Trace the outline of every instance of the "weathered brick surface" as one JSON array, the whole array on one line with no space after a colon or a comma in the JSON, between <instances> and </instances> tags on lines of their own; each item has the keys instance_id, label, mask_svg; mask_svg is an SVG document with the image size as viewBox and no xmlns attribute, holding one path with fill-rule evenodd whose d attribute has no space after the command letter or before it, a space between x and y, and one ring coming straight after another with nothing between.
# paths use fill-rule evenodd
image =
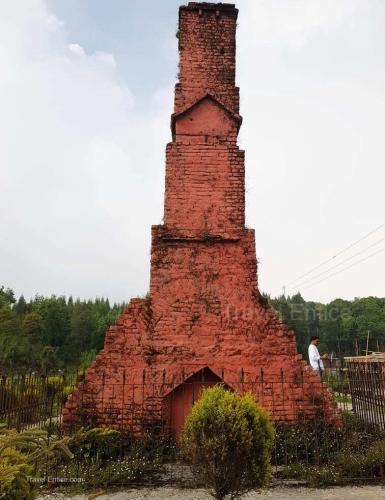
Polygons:
<instances>
[{"instance_id":1,"label":"weathered brick surface","mask_svg":"<svg viewBox=\"0 0 385 500\"><path fill-rule=\"evenodd\" d=\"M184 417L191 407L191 399L186 400L186 395L201 390L204 381L196 382L208 370L208 381L223 380L235 391L252 391L259 402L268 408L276 420L294 421L302 415L309 419L322 409L329 420L339 421L339 415L328 389L297 353L294 335L262 301L258 290L254 232L244 226L244 153L237 148L236 139L241 120L238 114L238 90L235 86L235 32L237 12L233 5L191 3L186 7L181 7L179 19L180 78L175 91L175 112L172 118L173 142L167 145L164 225L152 227L150 298L133 299L115 325L107 331L104 347L86 373L85 380L70 397L64 411L64 422L68 425L79 420L79 407L88 413L96 424L128 428L139 427L141 420L167 415L177 436Z\"/></svg>"},{"instance_id":2,"label":"weathered brick surface","mask_svg":"<svg viewBox=\"0 0 385 500\"><path fill-rule=\"evenodd\" d=\"M204 95L208 93L215 97L234 113L239 113L239 90L235 85L235 58L236 40L235 36L237 11L232 4L195 4L190 2L188 6L182 6L179 11L179 29L177 34L179 43L180 60L179 67L179 82L176 86L175 93L175 113L179 113L193 104Z\"/></svg>"},{"instance_id":3,"label":"weathered brick surface","mask_svg":"<svg viewBox=\"0 0 385 500\"><path fill-rule=\"evenodd\" d=\"M192 145L173 143L167 146L166 177L166 189L164 219L166 227L170 229L189 230L218 234L235 229L242 228L244 224L244 154L235 147L222 144L211 145L201 144Z\"/></svg>"}]
</instances>

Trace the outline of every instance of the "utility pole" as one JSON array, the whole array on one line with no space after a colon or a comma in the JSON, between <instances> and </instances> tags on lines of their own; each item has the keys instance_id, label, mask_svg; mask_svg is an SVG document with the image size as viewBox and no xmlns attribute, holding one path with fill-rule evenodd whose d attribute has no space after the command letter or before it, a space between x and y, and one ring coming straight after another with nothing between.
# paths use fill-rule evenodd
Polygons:
<instances>
[{"instance_id":1,"label":"utility pole","mask_svg":"<svg viewBox=\"0 0 385 500\"><path fill-rule=\"evenodd\" d=\"M368 329L367 333L367 337L366 348L366 356L368 356L368 352L369 340L370 332Z\"/></svg>"}]
</instances>

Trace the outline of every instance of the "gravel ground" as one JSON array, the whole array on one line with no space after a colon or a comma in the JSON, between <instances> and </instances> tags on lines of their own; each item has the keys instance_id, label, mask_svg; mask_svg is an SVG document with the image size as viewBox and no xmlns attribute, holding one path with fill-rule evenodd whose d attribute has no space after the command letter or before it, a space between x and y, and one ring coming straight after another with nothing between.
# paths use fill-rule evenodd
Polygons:
<instances>
[{"instance_id":1,"label":"gravel ground","mask_svg":"<svg viewBox=\"0 0 385 500\"><path fill-rule=\"evenodd\" d=\"M251 493L244 498L248 500L299 500L303 499L310 500L385 500L385 487L379 486L365 486L361 487L346 487L322 489L300 488L291 488L279 487L259 492ZM204 490L196 489L183 489L168 487L158 487L158 488L128 489L117 492L100 494L95 496L95 494L68 496L63 494L53 493L48 494L38 497L38 500L61 500L69 498L73 500L89 500L96 498L99 500L209 500L211 497Z\"/></svg>"}]
</instances>

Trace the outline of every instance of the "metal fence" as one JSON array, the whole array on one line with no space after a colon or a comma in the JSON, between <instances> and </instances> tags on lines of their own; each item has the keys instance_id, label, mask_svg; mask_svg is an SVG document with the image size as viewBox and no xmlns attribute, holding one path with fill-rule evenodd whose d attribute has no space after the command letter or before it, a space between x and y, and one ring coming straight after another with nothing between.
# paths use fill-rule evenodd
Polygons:
<instances>
[{"instance_id":1,"label":"metal fence","mask_svg":"<svg viewBox=\"0 0 385 500\"><path fill-rule=\"evenodd\" d=\"M353 411L358 417L362 421L375 426L381 430L385 430L385 359L384 355L374 355L344 358L346 363Z\"/></svg>"},{"instance_id":2,"label":"metal fence","mask_svg":"<svg viewBox=\"0 0 385 500\"><path fill-rule=\"evenodd\" d=\"M158 423L164 429L166 425L179 425L178 422L170 422L170 412L183 421L192 404L200 397L203 388L214 385L216 381L203 373L199 379L187 380L182 384L168 382L159 384L147 382L144 377L142 384L132 384L125 377L120 383L111 383L103 382L96 393L82 385L83 374L77 373L42 376L36 373L24 374L16 374L0 377L0 422L5 422L7 427L21 430L33 427L60 428L63 422L63 410L68 397L76 387L80 394L78 398L79 404L73 429L67 425L66 432L71 432L80 426L96 426L100 424L96 416L97 411L106 415L106 424L115 428L136 429L140 427L147 428L151 421L163 414L164 421ZM241 372L239 380L225 382L241 394L251 392L259 403L267 408L276 420L285 420L288 404L292 401L293 407L288 409L293 421L301 420L302 416L307 419L306 406L300 402L308 400L307 406L315 406L317 414L326 414L327 410L323 405L328 402L322 399L317 391L311 392L313 383L305 381L303 376L299 376L296 384L286 381L283 369L277 380L265 380L262 369L257 381L244 381ZM339 409L344 410L352 410L349 382L346 370L337 368L326 370L322 373L322 379L332 390ZM168 400L169 411L159 410L159 400ZM143 411L145 395L154 402ZM181 407L176 409L178 396L182 401ZM120 400L120 404L116 405L114 400ZM152 408L154 419L150 418Z\"/></svg>"},{"instance_id":3,"label":"metal fence","mask_svg":"<svg viewBox=\"0 0 385 500\"><path fill-rule=\"evenodd\" d=\"M306 465L313 472L318 467L333 467L338 454L348 449L348 454L362 453L381 437L378 431L382 421L367 417L367 412L359 410L370 393L367 386L375 381L375 375L380 376L377 367L365 371L366 390L360 387L358 374L362 377L362 371L355 371L356 379L352 378L352 364L346 368L331 368L322 373L323 381L328 384L341 411L348 416L352 416L347 430L327 423L323 418L321 405L318 417L307 420L305 415L298 415L297 421L288 426L283 422L275 422L276 438L272 457L275 475L280 480L291 476L296 467ZM101 443L102 449L97 449L97 443L88 443L88 457L78 456L68 464L57 463L46 468L54 482L83 482L93 486L104 484L129 485L145 482L158 483L191 482L192 476L189 468L178 460L177 448L174 440L163 431L170 421L145 418L139 422L134 418L134 406L122 404L120 415L115 414L115 423L119 424L120 419L140 425L141 433L139 437L126 428L118 440L111 444ZM63 436L62 416L65 403L73 388L81 386L82 374L41 376L37 374L17 374L0 378L0 422L5 422L8 427L20 430L38 428L46 429L52 438ZM239 392L254 392L261 396L274 394L274 384L279 384L281 392L292 391L283 378L275 382L262 380L248 384L237 381ZM382 478L375 467L355 470L352 474L358 481L364 478ZM189 397L197 399L202 388L213 383L209 381L199 380L199 388L192 383L183 389ZM110 385L99 395L108 413L109 400L106 394L116 394L123 388ZM142 393L154 390L151 384L146 383L136 387L126 382L124 391ZM87 408L83 425L92 427L92 408ZM381 396L380 391L373 389L375 405L380 406ZM67 429L75 443L79 439L78 429ZM299 385L296 389L296 397L300 399L300 390L308 391L307 387ZM354 420L353 410L357 412L361 420ZM184 420L183 412L179 417Z\"/></svg>"}]
</instances>

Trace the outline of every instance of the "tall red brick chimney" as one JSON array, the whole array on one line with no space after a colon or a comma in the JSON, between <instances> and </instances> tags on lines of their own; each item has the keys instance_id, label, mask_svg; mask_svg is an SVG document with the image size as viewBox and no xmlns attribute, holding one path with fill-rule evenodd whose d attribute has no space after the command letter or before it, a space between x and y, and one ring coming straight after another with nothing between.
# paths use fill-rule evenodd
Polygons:
<instances>
[{"instance_id":1,"label":"tall red brick chimney","mask_svg":"<svg viewBox=\"0 0 385 500\"><path fill-rule=\"evenodd\" d=\"M172 140L166 147L166 181L163 225L152 226L150 297L146 299L132 299L118 321L107 332L104 347L86 373L85 378L69 398L64 411L64 425L80 422L80 415L89 415L97 425L138 429L143 419L163 418L178 437L185 416L203 387L221 381L234 391L252 391L258 401L270 410L274 419L292 422L299 418L313 418L321 409L330 421L338 421L339 415L329 391L314 371L297 355L294 333L283 325L262 299L257 287L257 269L254 230L245 228L244 153L237 147L237 136L242 121L239 115L239 90L235 85L235 39L237 10L233 4L191 3L179 9L179 81L175 89L175 109L171 118Z\"/></svg>"}]
</instances>

